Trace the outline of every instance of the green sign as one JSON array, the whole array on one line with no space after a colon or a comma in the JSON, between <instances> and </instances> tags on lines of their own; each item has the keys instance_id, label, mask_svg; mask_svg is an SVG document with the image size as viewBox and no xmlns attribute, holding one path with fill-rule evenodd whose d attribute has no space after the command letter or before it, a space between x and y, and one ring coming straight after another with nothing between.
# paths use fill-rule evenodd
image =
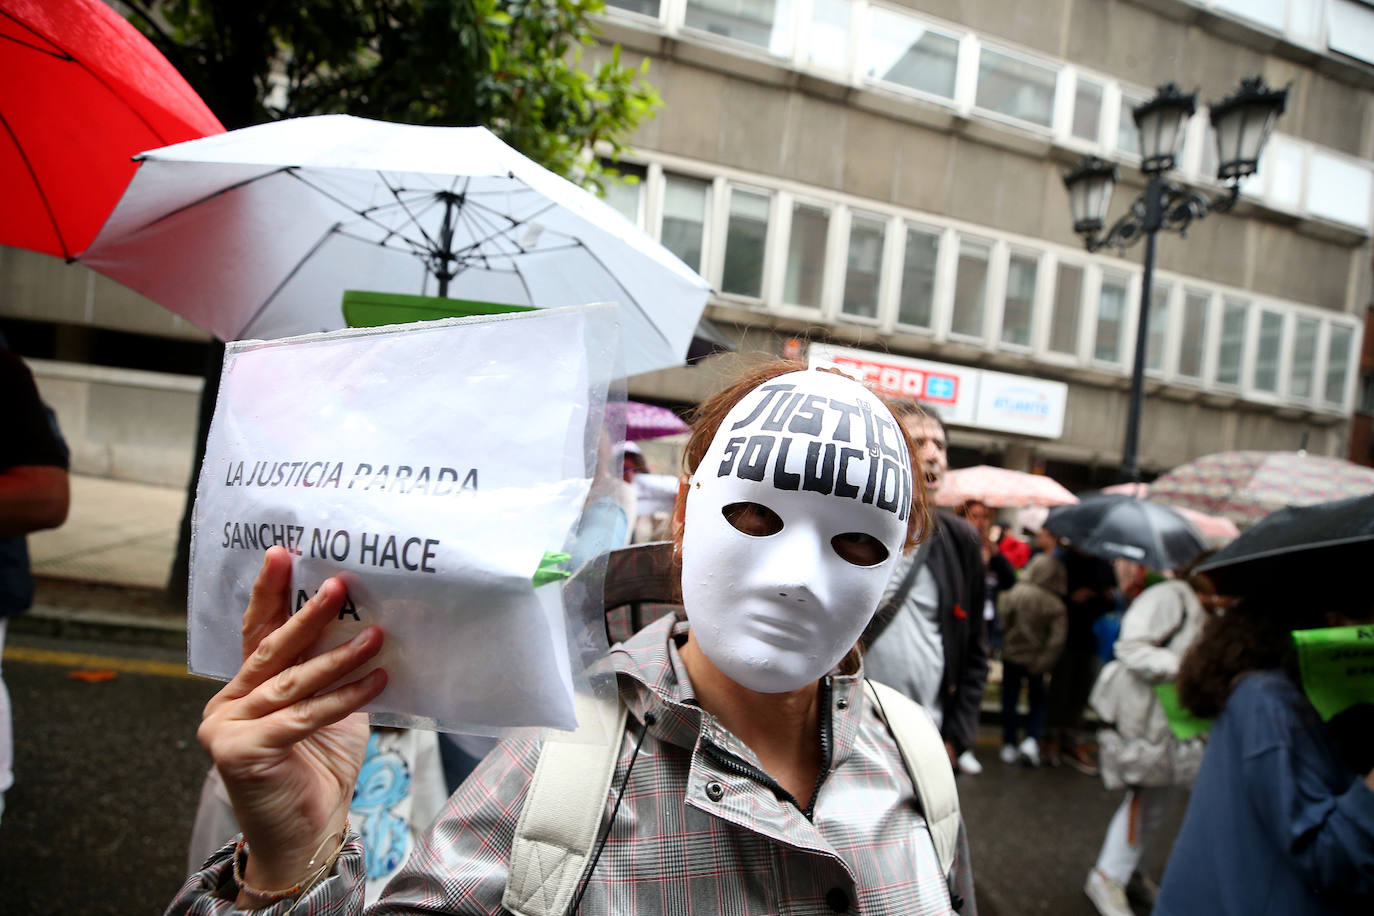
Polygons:
<instances>
[{"instance_id":1,"label":"green sign","mask_svg":"<svg viewBox=\"0 0 1374 916\"><path fill-rule=\"evenodd\" d=\"M1171 730L1178 739L1182 741L1204 734L1211 728L1212 720L1197 717L1180 704L1176 685L1172 683L1162 683L1155 686L1154 690L1166 715Z\"/></svg>"},{"instance_id":2,"label":"green sign","mask_svg":"<svg viewBox=\"0 0 1374 916\"><path fill-rule=\"evenodd\" d=\"M1293 631L1292 635L1298 654L1304 691L1323 720L1329 720L1352 705L1374 702L1374 626L1343 627Z\"/></svg>"}]
</instances>

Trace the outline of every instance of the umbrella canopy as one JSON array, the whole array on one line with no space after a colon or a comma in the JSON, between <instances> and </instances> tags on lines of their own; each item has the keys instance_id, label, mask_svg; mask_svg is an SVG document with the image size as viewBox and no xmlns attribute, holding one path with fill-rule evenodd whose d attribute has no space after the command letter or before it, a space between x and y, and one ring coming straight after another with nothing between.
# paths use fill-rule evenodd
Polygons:
<instances>
[{"instance_id":1,"label":"umbrella canopy","mask_svg":"<svg viewBox=\"0 0 1374 916\"><path fill-rule=\"evenodd\" d=\"M1374 494L1307 506L1281 509L1265 517L1233 542L1198 567L1198 571L1207 573L1223 593L1239 594L1276 589L1291 592L1295 586L1329 577L1345 581L1358 576L1364 565L1374 558Z\"/></svg>"},{"instance_id":2,"label":"umbrella canopy","mask_svg":"<svg viewBox=\"0 0 1374 916\"><path fill-rule=\"evenodd\" d=\"M1337 458L1313 455L1301 452L1232 451L1204 456L1175 468L1150 484L1150 496L1153 500L1225 517L1242 526L1251 524L1271 512L1291 505L1310 505L1374 492L1374 470Z\"/></svg>"},{"instance_id":3,"label":"umbrella canopy","mask_svg":"<svg viewBox=\"0 0 1374 916\"><path fill-rule=\"evenodd\" d=\"M1126 495L1096 493L1087 495L1076 505L1051 508L1044 526L1052 533L1067 540L1082 551L1099 557L1129 559L1152 569L1167 570L1183 566L1206 548L1201 536L1184 517L1169 507Z\"/></svg>"},{"instance_id":4,"label":"umbrella canopy","mask_svg":"<svg viewBox=\"0 0 1374 916\"><path fill-rule=\"evenodd\" d=\"M1078 498L1049 477L1008 469L981 465L975 467L949 470L936 496L936 504L942 506L958 506L973 499L993 508L1014 508L1043 507L1078 503Z\"/></svg>"},{"instance_id":5,"label":"umbrella canopy","mask_svg":"<svg viewBox=\"0 0 1374 916\"><path fill-rule=\"evenodd\" d=\"M646 440L689 432L691 428L668 408L633 401L625 401L625 439L630 440Z\"/></svg>"},{"instance_id":6,"label":"umbrella canopy","mask_svg":"<svg viewBox=\"0 0 1374 916\"><path fill-rule=\"evenodd\" d=\"M340 305L343 290L419 294L542 308L601 302L618 303L627 375L682 364L710 287L672 254L595 196L528 160L483 128L426 127L331 115L268 123L145 153L128 191L81 260L224 339L278 337L345 326Z\"/></svg>"},{"instance_id":7,"label":"umbrella canopy","mask_svg":"<svg viewBox=\"0 0 1374 916\"><path fill-rule=\"evenodd\" d=\"M1211 547L1219 547L1230 542L1240 535L1240 529L1234 522L1225 517L1208 514L1182 506L1173 506L1174 509L1190 521ZM1102 493L1120 493L1144 499L1149 497L1150 484L1136 482L1119 484L1102 488Z\"/></svg>"},{"instance_id":8,"label":"umbrella canopy","mask_svg":"<svg viewBox=\"0 0 1374 916\"><path fill-rule=\"evenodd\" d=\"M0 149L0 186L4 187L4 205L0 210L0 243L69 258L85 249L117 202L137 168L131 157L142 150L223 132L224 128L195 92L152 44L101 0L0 0Z\"/></svg>"}]
</instances>

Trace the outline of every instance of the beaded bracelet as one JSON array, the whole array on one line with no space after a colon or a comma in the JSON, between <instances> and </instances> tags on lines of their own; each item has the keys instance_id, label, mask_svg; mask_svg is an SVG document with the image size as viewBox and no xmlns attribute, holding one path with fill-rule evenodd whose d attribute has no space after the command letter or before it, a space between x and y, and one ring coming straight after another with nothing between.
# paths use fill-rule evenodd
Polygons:
<instances>
[{"instance_id":1,"label":"beaded bracelet","mask_svg":"<svg viewBox=\"0 0 1374 916\"><path fill-rule=\"evenodd\" d=\"M232 857L232 876L241 891L261 899L265 903L271 903L300 894L312 887L326 873L331 869L341 853L349 834L350 823L346 817L338 847L328 859L316 868L316 858L328 842L332 834L323 839L306 865L309 870L304 878L292 887L281 890L264 890L253 887L244 880L241 861L249 852L246 839L240 835Z\"/></svg>"}]
</instances>

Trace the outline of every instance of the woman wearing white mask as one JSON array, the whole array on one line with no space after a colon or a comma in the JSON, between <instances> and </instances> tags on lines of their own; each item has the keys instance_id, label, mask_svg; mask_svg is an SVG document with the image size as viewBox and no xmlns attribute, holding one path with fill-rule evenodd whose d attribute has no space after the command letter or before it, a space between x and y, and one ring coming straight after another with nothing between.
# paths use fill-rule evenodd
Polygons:
<instances>
[{"instance_id":1,"label":"woman wearing white mask","mask_svg":"<svg viewBox=\"0 0 1374 916\"><path fill-rule=\"evenodd\" d=\"M911 470L909 440L885 403L848 377L777 360L702 404L684 458L688 475L675 510L686 622L665 617L611 650L603 664L615 672L628 718L593 854L579 872L567 912L634 914L884 913L905 915L976 912L967 846L939 733L924 719L917 755L892 711L876 708L865 692L856 642L876 608L898 555L919 540L928 519L926 492ZM278 614L290 569L286 554L269 552L246 618L246 660L238 676L208 704L200 736L223 776L248 841L222 849L186 885L168 912L219 913L239 907L317 913L361 910L360 846L355 837L341 840L349 794L366 739L365 722L347 716L381 692L386 675L375 673L314 697L376 655L383 635L371 627L345 647L296 665L297 657L336 612L343 586L328 581L313 601L268 636L255 631ZM456 793L374 912L507 913L512 846L542 748L540 740L504 740ZM953 811L930 803L946 783ZM882 714L905 736L899 746Z\"/></svg>"}]
</instances>

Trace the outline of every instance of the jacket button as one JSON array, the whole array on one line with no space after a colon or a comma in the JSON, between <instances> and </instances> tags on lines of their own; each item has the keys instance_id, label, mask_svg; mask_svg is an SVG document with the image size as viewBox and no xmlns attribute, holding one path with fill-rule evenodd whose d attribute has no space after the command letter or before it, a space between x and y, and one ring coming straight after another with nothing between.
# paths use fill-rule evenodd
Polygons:
<instances>
[{"instance_id":1,"label":"jacket button","mask_svg":"<svg viewBox=\"0 0 1374 916\"><path fill-rule=\"evenodd\" d=\"M711 781L705 786L707 797L714 802L718 802L722 799L725 790L722 784L717 781Z\"/></svg>"},{"instance_id":2,"label":"jacket button","mask_svg":"<svg viewBox=\"0 0 1374 916\"><path fill-rule=\"evenodd\" d=\"M837 708L841 710L846 710L849 706L849 701L845 698L839 698L836 703Z\"/></svg>"},{"instance_id":3,"label":"jacket button","mask_svg":"<svg viewBox=\"0 0 1374 916\"><path fill-rule=\"evenodd\" d=\"M849 896L845 890L839 887L835 887L828 891L825 899L827 904L834 912L841 913L847 911L850 905L850 900Z\"/></svg>"}]
</instances>

